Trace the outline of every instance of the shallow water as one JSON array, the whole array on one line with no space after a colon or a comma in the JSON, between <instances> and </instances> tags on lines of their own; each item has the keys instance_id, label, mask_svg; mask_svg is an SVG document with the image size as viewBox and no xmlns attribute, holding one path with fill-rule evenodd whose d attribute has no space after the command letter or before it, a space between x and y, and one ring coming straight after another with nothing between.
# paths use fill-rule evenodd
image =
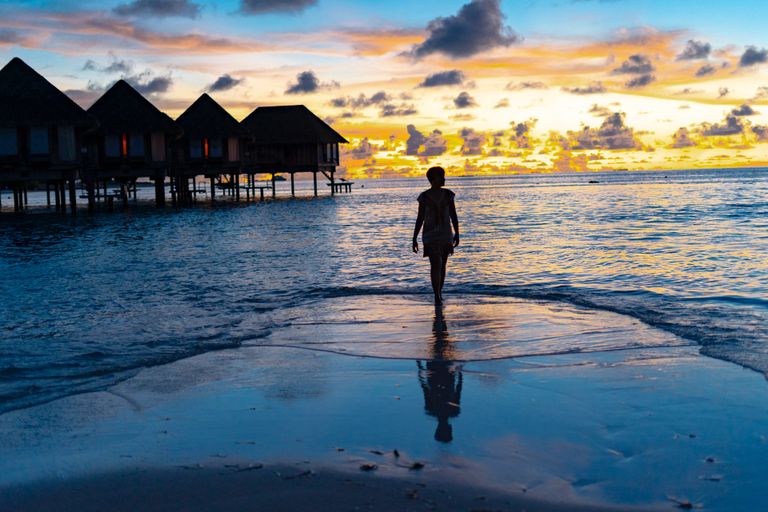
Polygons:
<instances>
[{"instance_id":1,"label":"shallow water","mask_svg":"<svg viewBox=\"0 0 768 512\"><path fill-rule=\"evenodd\" d=\"M334 299L428 293L427 262L409 251L416 196L425 187L422 180L372 180L349 195L245 204L220 203L178 210L139 205L128 210L65 218L35 211L20 217L3 212L0 222L0 412L86 390L102 388L143 368L205 351L265 340L289 319L333 306ZM450 179L447 186L456 192L463 242L450 262L446 295L484 295L558 301L627 315L701 345L703 354L733 361L764 373L768 367L768 170L720 170L654 173L524 176ZM572 347L565 341L550 349L565 353ZM39 193L30 198L32 204L45 201ZM309 184L299 182L305 196Z\"/></svg>"}]
</instances>

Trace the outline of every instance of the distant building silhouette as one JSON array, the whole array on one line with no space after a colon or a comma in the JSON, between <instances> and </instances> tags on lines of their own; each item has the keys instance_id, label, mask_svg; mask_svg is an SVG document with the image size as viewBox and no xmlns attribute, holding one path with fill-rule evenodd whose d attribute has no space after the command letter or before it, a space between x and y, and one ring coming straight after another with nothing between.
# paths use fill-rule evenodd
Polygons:
<instances>
[{"instance_id":1,"label":"distant building silhouette","mask_svg":"<svg viewBox=\"0 0 768 512\"><path fill-rule=\"evenodd\" d=\"M67 199L65 191L68 187L70 205L75 203L75 180L82 165L81 149L84 132L96 126L96 121L78 105L19 58L13 58L0 71L0 165L0 186L12 187L15 211L23 209L26 203L26 189L30 181L46 184L47 190L54 189L56 207L63 207Z\"/></svg>"},{"instance_id":2,"label":"distant building silhouette","mask_svg":"<svg viewBox=\"0 0 768 512\"><path fill-rule=\"evenodd\" d=\"M92 207L92 187L98 186L98 182L115 180L121 183L123 190L141 177L147 177L155 181L157 203L164 203L164 182L171 163L171 142L183 132L170 117L158 109L125 80L118 80L87 110L99 123L98 129L87 137L89 161L82 174L83 181L87 184L89 199Z\"/></svg>"},{"instance_id":3,"label":"distant building silhouette","mask_svg":"<svg viewBox=\"0 0 768 512\"><path fill-rule=\"evenodd\" d=\"M245 187L249 194L256 188L261 188L262 198L264 185L255 186L254 174L271 174L273 197L277 173L289 173L291 180L291 194L295 195L294 174L313 172L315 196L317 192L317 174L322 173L330 182L332 194L343 189L351 191L351 182L336 183L335 173L340 161L339 145L348 141L303 105L259 107L240 123L208 95L204 93L175 121L156 107L125 80L118 80L86 111L21 60L15 57L0 70L0 185L13 188L16 211L25 206L27 188L33 183L45 183L48 188L53 187L57 206L66 204L65 189L69 189L69 200L75 212L77 178L85 187L90 209L102 198L110 204L112 197L107 194L107 183L117 182L124 202L132 191L136 198L136 179L147 178L155 182L156 204L164 204L166 178L171 177L171 197L176 204L194 200L197 189L189 190L196 176L203 176L227 185L237 200L240 196L240 175L248 177Z\"/></svg>"}]
</instances>

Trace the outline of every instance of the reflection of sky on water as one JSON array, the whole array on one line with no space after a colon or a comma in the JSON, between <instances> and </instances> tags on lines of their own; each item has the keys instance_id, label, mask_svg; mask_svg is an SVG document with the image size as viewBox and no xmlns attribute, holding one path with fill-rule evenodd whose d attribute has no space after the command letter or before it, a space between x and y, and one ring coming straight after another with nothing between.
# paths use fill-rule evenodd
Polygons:
<instances>
[{"instance_id":1,"label":"reflection of sky on water","mask_svg":"<svg viewBox=\"0 0 768 512\"><path fill-rule=\"evenodd\" d=\"M15 400L36 400L100 386L129 370L267 336L285 311L310 318L322 300L378 294L425 292L428 288L426 261L408 251L417 195L427 184L418 180L371 181L350 195L237 206L221 205L159 212L150 207L63 219L52 215L4 216L0 220L0 326L0 394L6 405ZM706 353L768 370L768 324L765 283L768 278L766 175L758 171L654 173L448 179L448 187L456 190L463 242L450 262L446 296L467 293L563 300L628 314L703 344ZM468 328L460 315L449 320L453 337ZM485 314L474 328L499 319ZM416 359L429 357L421 353L406 356Z\"/></svg>"},{"instance_id":2,"label":"reflection of sky on water","mask_svg":"<svg viewBox=\"0 0 768 512\"><path fill-rule=\"evenodd\" d=\"M428 295L361 295L327 299L318 302L311 308L302 307L287 308L269 313L270 323L280 327L273 330L268 336L246 341L245 345L300 347L369 357L453 361L483 360L568 353L624 350L635 348L692 345L688 341L663 331L652 328L628 316L556 302L533 301L513 298L476 295L454 295L437 316Z\"/></svg>"}]
</instances>

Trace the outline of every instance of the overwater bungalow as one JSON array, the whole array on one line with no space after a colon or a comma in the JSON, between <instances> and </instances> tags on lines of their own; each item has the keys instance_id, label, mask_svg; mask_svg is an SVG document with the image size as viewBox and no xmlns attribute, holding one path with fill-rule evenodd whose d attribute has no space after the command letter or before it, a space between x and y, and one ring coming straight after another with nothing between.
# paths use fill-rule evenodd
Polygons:
<instances>
[{"instance_id":1,"label":"overwater bungalow","mask_svg":"<svg viewBox=\"0 0 768 512\"><path fill-rule=\"evenodd\" d=\"M66 190L69 189L70 204L74 213L76 201L75 179L82 164L81 146L84 132L97 126L94 119L72 100L19 58L14 58L0 70L0 186L13 188L14 210L21 210L27 203L27 189L31 184L46 185L49 206L51 189L54 193L56 207L66 211Z\"/></svg>"},{"instance_id":2,"label":"overwater bungalow","mask_svg":"<svg viewBox=\"0 0 768 512\"><path fill-rule=\"evenodd\" d=\"M188 186L189 179L194 180L196 176L202 175L210 179L211 186L210 191L212 199L215 195L218 178L220 187L225 185L222 175L226 177L226 183L233 194L239 197L239 177L241 169L245 144L249 139L247 132L226 110L207 94L203 93L188 109L177 118L176 123L184 132L183 136L176 142L174 178L184 180L180 187Z\"/></svg>"},{"instance_id":3,"label":"overwater bungalow","mask_svg":"<svg viewBox=\"0 0 768 512\"><path fill-rule=\"evenodd\" d=\"M321 173L329 179L332 193L336 190L334 175L339 161L339 144L349 142L303 105L259 107L244 119L241 123L252 137L252 141L248 146L248 157L245 164L246 172L272 174L272 194L275 195L275 173L290 173L291 193L295 196L294 173L313 172L314 184L314 193L317 197L317 172Z\"/></svg>"},{"instance_id":4,"label":"overwater bungalow","mask_svg":"<svg viewBox=\"0 0 768 512\"><path fill-rule=\"evenodd\" d=\"M152 179L155 183L156 204L161 205L165 200L164 184L166 175L170 174L171 157L170 152L172 141L181 135L181 131L170 117L161 111L124 80L119 80L87 110L99 123L99 127L89 139L89 163L82 176L87 188L90 208L94 205L95 189L100 183L106 188L106 182L113 179L121 184L122 200L127 201L127 191L135 185L137 179L144 177Z\"/></svg>"}]
</instances>

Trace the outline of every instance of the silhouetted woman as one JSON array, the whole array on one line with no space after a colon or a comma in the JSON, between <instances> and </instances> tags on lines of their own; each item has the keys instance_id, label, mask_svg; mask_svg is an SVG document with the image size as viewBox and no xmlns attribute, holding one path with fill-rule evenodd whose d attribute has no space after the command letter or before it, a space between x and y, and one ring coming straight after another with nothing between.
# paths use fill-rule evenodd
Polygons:
<instances>
[{"instance_id":1,"label":"silhouetted woman","mask_svg":"<svg viewBox=\"0 0 768 512\"><path fill-rule=\"evenodd\" d=\"M431 268L431 282L434 293L436 306L442 304L442 290L445 278L448 257L453 254L453 248L459 245L459 224L454 202L454 193L447 189L442 188L445 183L445 170L441 167L431 167L426 174L432 188L421 193L418 197L419 207L413 237L413 251L418 254L418 235L423 226L422 240L424 252L424 257L429 257Z\"/></svg>"}]
</instances>

